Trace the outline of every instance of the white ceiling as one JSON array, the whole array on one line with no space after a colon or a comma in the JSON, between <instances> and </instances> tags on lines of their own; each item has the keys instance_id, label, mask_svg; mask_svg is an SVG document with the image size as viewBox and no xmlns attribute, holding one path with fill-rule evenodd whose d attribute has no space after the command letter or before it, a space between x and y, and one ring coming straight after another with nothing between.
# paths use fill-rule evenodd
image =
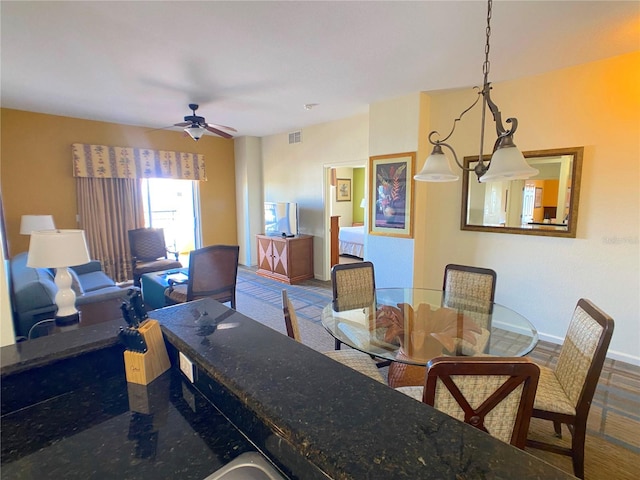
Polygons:
<instances>
[{"instance_id":1,"label":"white ceiling","mask_svg":"<svg viewBox=\"0 0 640 480\"><path fill-rule=\"evenodd\" d=\"M156 128L170 126L189 114L187 103L200 103L199 113L209 122L237 128L239 135L261 136L289 131L366 112L369 104L415 92L470 87L481 83L487 4L483 1L214 2L157 1L145 2L42 2L0 1L1 28L1 107ZM640 1L498 1L493 5L490 81L503 81L640 50ZM318 103L318 107L305 111L303 104Z\"/></svg>"}]
</instances>

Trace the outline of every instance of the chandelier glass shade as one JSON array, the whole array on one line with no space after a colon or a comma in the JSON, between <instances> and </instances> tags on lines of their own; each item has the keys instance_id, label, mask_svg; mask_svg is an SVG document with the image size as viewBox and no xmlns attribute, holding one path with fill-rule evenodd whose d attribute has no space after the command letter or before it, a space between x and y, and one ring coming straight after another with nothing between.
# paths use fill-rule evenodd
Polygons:
<instances>
[{"instance_id":1,"label":"chandelier glass shade","mask_svg":"<svg viewBox=\"0 0 640 480\"><path fill-rule=\"evenodd\" d=\"M490 45L489 41L491 31L490 22L492 14L492 0L488 0L485 54L485 61L483 65L484 80L482 88L473 104L465 110L454 120L453 127L447 136L439 140L439 133L435 131L430 132L428 139L430 144L434 146L421 171L413 177L416 181L439 182L457 181L459 177L452 171L450 162L443 150L443 146L450 151L458 167L464 171L475 172L480 183L505 180L525 179L539 174L537 170L528 165L524 157L513 142L513 135L517 129L518 123L516 118L508 118L505 122L511 125L511 129L506 129L503 125L500 111L490 97L491 85L488 78L490 68L489 57ZM480 135L480 147L479 162L473 169L464 167L458 159L454 149L447 142L454 132L458 121L479 102L482 97L482 119ZM487 109L491 112L498 137L494 145L490 162L486 164L483 159L485 122Z\"/></svg>"}]
</instances>

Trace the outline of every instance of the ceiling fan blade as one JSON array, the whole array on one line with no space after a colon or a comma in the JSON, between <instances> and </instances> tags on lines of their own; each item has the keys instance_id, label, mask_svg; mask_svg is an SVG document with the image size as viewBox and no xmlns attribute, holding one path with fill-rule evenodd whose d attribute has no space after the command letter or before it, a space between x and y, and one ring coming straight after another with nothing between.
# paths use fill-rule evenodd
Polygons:
<instances>
[{"instance_id":1,"label":"ceiling fan blade","mask_svg":"<svg viewBox=\"0 0 640 480\"><path fill-rule=\"evenodd\" d=\"M189 122L183 122L175 124L174 125L174 126L179 127L186 127L191 125L193 123Z\"/></svg>"},{"instance_id":2,"label":"ceiling fan blade","mask_svg":"<svg viewBox=\"0 0 640 480\"><path fill-rule=\"evenodd\" d=\"M233 136L221 130L219 130L207 124L206 124L204 128L210 132L227 139L233 138Z\"/></svg>"},{"instance_id":3,"label":"ceiling fan blade","mask_svg":"<svg viewBox=\"0 0 640 480\"><path fill-rule=\"evenodd\" d=\"M176 125L169 125L169 126L158 128L147 130L147 134L148 133L161 130L165 130L173 128Z\"/></svg>"},{"instance_id":4,"label":"ceiling fan blade","mask_svg":"<svg viewBox=\"0 0 640 480\"><path fill-rule=\"evenodd\" d=\"M209 123L206 125L216 128L220 128L234 132L238 133L237 132L237 130L235 128L218 124L215 124Z\"/></svg>"}]
</instances>

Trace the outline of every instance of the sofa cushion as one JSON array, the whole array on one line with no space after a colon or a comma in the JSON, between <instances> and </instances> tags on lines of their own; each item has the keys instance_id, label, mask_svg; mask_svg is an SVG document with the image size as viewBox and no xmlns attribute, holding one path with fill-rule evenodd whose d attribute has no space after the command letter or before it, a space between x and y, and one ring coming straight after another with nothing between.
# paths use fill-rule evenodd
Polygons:
<instances>
[{"instance_id":1,"label":"sofa cushion","mask_svg":"<svg viewBox=\"0 0 640 480\"><path fill-rule=\"evenodd\" d=\"M79 275L83 275L92 272L98 272L102 271L102 266L100 261L96 260L92 260L88 263L81 265L69 267L73 270Z\"/></svg>"},{"instance_id":2,"label":"sofa cushion","mask_svg":"<svg viewBox=\"0 0 640 480\"><path fill-rule=\"evenodd\" d=\"M86 293L105 288L111 287L115 287L115 282L102 271L96 271L77 276L84 292Z\"/></svg>"},{"instance_id":3,"label":"sofa cushion","mask_svg":"<svg viewBox=\"0 0 640 480\"><path fill-rule=\"evenodd\" d=\"M116 286L112 286L84 293L84 294L76 298L76 306L78 306L100 301L117 298L123 301L129 300L127 294L128 289L124 288L120 288Z\"/></svg>"},{"instance_id":4,"label":"sofa cushion","mask_svg":"<svg viewBox=\"0 0 640 480\"><path fill-rule=\"evenodd\" d=\"M51 278L41 281L37 279L25 282L15 286L14 300L15 304L14 308L18 312L25 312L51 306L55 303L55 296L58 289Z\"/></svg>"}]
</instances>

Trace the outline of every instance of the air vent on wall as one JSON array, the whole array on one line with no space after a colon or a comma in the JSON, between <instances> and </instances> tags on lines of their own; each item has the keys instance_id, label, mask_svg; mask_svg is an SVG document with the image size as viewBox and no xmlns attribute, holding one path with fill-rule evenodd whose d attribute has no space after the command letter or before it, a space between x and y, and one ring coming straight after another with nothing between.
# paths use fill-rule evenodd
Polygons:
<instances>
[{"instance_id":1,"label":"air vent on wall","mask_svg":"<svg viewBox=\"0 0 640 480\"><path fill-rule=\"evenodd\" d=\"M289 133L289 144L293 144L300 143L302 142L301 134L301 131L297 131Z\"/></svg>"}]
</instances>

